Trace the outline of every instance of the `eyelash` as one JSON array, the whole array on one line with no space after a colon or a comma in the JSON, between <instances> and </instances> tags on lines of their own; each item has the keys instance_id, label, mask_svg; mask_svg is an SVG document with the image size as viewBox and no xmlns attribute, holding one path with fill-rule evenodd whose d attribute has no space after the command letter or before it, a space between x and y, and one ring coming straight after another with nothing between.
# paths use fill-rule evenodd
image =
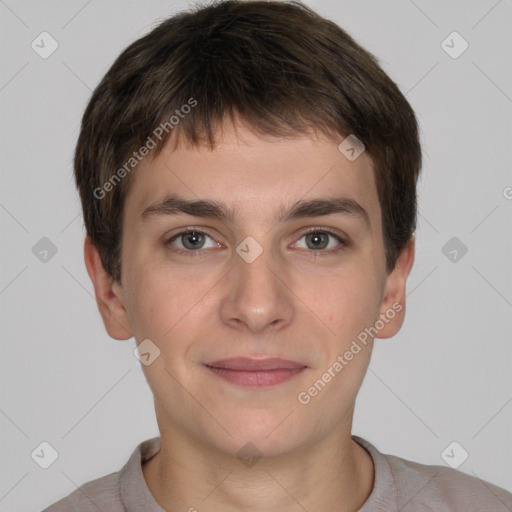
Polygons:
<instances>
[{"instance_id":1,"label":"eyelash","mask_svg":"<svg viewBox=\"0 0 512 512\"><path fill-rule=\"evenodd\" d=\"M300 240L309 234L317 233L326 234L336 239L339 243L335 248L314 250L315 249L304 249L308 252L313 253L315 258L318 256L322 257L337 254L349 245L349 243L338 235L325 229L313 228L301 234ZM164 242L164 246L169 248L173 242L181 236L191 233L196 233L205 235L213 240L213 238L207 233L198 229L189 228L174 235ZM187 250L172 248L170 250L176 254L191 257L200 256L200 253L205 251L200 249L194 250Z\"/></svg>"}]
</instances>

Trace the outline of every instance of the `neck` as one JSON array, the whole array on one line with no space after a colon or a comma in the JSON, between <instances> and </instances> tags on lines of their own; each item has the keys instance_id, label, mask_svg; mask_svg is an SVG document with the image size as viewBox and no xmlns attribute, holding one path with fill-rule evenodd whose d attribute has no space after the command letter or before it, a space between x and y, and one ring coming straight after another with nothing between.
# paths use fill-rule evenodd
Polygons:
<instances>
[{"instance_id":1,"label":"neck","mask_svg":"<svg viewBox=\"0 0 512 512\"><path fill-rule=\"evenodd\" d=\"M341 427L319 442L287 454L260 459L252 465L243 463L237 458L213 450L183 435L178 431L161 431L161 451L142 466L143 474L149 489L163 510L210 511L237 512L243 510L250 512L265 510L306 510L310 512L354 512L360 509L372 491L374 476L373 462L367 451L350 438L350 424L348 430Z\"/></svg>"}]
</instances>

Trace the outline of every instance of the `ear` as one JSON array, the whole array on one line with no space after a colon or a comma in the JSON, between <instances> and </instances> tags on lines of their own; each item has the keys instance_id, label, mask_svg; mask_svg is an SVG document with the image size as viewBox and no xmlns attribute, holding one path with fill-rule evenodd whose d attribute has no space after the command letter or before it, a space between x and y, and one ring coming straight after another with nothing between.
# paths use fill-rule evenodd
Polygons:
<instances>
[{"instance_id":1,"label":"ear","mask_svg":"<svg viewBox=\"0 0 512 512\"><path fill-rule=\"evenodd\" d=\"M95 295L99 311L102 317L106 330L110 337L119 340L125 340L131 338L133 335L124 302L122 287L119 283L115 283L111 277L104 268L98 251L96 247L92 242L89 236L86 236L84 244L84 258L87 271L94 285Z\"/></svg>"},{"instance_id":2,"label":"ear","mask_svg":"<svg viewBox=\"0 0 512 512\"><path fill-rule=\"evenodd\" d=\"M406 282L414 261L415 253L415 241L413 236L401 252L398 258L394 269L388 275L386 279L385 289L380 310L380 318L385 325L378 333L377 338L390 338L396 334L401 328L403 324L405 315Z\"/></svg>"}]
</instances>

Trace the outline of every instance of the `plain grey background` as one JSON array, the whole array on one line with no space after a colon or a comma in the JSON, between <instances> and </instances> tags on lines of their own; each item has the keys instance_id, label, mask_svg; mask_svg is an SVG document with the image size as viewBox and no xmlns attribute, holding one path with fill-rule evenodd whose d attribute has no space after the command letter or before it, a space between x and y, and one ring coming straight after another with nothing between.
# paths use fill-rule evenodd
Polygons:
<instances>
[{"instance_id":1,"label":"plain grey background","mask_svg":"<svg viewBox=\"0 0 512 512\"><path fill-rule=\"evenodd\" d=\"M370 369L358 399L353 432L373 442L381 451L428 464L446 464L443 453L459 461L466 450L469 456L459 469L512 491L512 347L512 200L511 131L512 95L511 48L512 4L511 0L433 1L408 0L370 1L312 0L305 2L340 25L376 56L407 97L418 116L424 152L423 174L419 187L419 219L416 260L409 280L406 322L401 332L392 340L377 340ZM92 91L119 53L162 19L192 4L185 1L28 1L0 0L1 74L0 78L1 144L0 222L2 233L0 288L1 325L0 394L0 511L38 511L87 481L120 470L139 441L158 435L151 394L133 351L136 342L110 340L103 327L83 260L84 231L79 201L72 179L72 158L81 116ZM58 451L58 459L47 469L42 469L30 455L45 441ZM44 59L31 47L33 41L48 52L53 42L41 32L48 32L59 47ZM49 247L48 238L55 249L41 256L41 247Z\"/></svg>"}]
</instances>

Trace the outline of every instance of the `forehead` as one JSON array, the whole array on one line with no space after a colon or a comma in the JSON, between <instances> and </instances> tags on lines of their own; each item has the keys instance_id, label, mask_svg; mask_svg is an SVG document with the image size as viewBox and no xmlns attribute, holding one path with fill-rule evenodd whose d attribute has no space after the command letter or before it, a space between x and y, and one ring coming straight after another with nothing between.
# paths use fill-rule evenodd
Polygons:
<instances>
[{"instance_id":1,"label":"forehead","mask_svg":"<svg viewBox=\"0 0 512 512\"><path fill-rule=\"evenodd\" d=\"M344 138L340 136L339 141L305 135L297 135L292 138L285 138L257 135L244 126L230 126L223 127L222 136L213 150L204 146L194 147L181 144L176 148L168 144L156 158L144 158L135 169L125 206L125 213L135 222L149 206L159 203L171 194L193 200L208 200L229 205L231 210L241 219L245 216L262 220L275 216L286 207L302 199L343 196L356 201L368 212L372 224L380 222L380 211L374 176L373 163L366 151L351 162L339 149L338 145Z\"/></svg>"}]
</instances>

